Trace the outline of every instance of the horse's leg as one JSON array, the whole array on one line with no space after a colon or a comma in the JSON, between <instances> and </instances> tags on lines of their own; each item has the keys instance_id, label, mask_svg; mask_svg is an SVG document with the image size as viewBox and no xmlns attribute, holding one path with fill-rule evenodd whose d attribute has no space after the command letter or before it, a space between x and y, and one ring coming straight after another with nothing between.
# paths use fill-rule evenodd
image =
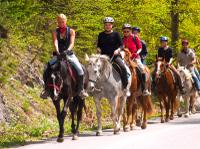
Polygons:
<instances>
[{"instance_id":1,"label":"horse's leg","mask_svg":"<svg viewBox=\"0 0 200 149\"><path fill-rule=\"evenodd\" d=\"M111 117L113 121L114 129L114 134L118 134L119 130L117 124L118 126L117 112L118 97L115 97L114 100L109 100L109 101L111 108Z\"/></svg>"},{"instance_id":2,"label":"horse's leg","mask_svg":"<svg viewBox=\"0 0 200 149\"><path fill-rule=\"evenodd\" d=\"M136 120L137 110L138 106L136 102L134 101L133 105L132 106L131 117L131 121L130 126L132 131L135 127L136 125ZM141 126L141 125L140 124L140 126Z\"/></svg>"},{"instance_id":3,"label":"horse's leg","mask_svg":"<svg viewBox=\"0 0 200 149\"><path fill-rule=\"evenodd\" d=\"M60 108L60 99L56 100L53 100L54 105L56 109L58 124L59 122L59 134L57 140L57 142L63 142L64 141L63 137L64 129L62 125L62 120Z\"/></svg>"},{"instance_id":4,"label":"horse's leg","mask_svg":"<svg viewBox=\"0 0 200 149\"><path fill-rule=\"evenodd\" d=\"M163 96L158 94L159 104L160 102L161 115L161 123L162 123L166 122L164 120L164 112L163 114L164 110L164 102L163 104L164 100L163 98L165 97L161 97Z\"/></svg>"},{"instance_id":5,"label":"horse's leg","mask_svg":"<svg viewBox=\"0 0 200 149\"><path fill-rule=\"evenodd\" d=\"M166 111L165 122L168 122L169 120L169 116L170 106L171 102L170 104L171 98L172 97L166 97L165 95L164 100Z\"/></svg>"},{"instance_id":6,"label":"horse's leg","mask_svg":"<svg viewBox=\"0 0 200 149\"><path fill-rule=\"evenodd\" d=\"M171 100L171 109L170 120L173 120L174 118L174 112L175 108L176 104L175 106L176 102L176 96L172 95Z\"/></svg>"},{"instance_id":7,"label":"horse's leg","mask_svg":"<svg viewBox=\"0 0 200 149\"><path fill-rule=\"evenodd\" d=\"M132 97L133 98L131 94L130 98L129 96L126 102L126 111L124 111L123 116L124 114L124 118L125 120L126 118L126 122L124 119L124 129L125 132L129 130L131 115L132 117L132 109L133 103L132 99L133 101ZM127 114L127 119L125 115Z\"/></svg>"},{"instance_id":8,"label":"horse's leg","mask_svg":"<svg viewBox=\"0 0 200 149\"><path fill-rule=\"evenodd\" d=\"M194 107L195 101L195 94L193 95L191 95L190 100L191 114L195 114L196 112L195 105Z\"/></svg>"},{"instance_id":9,"label":"horse's leg","mask_svg":"<svg viewBox=\"0 0 200 149\"><path fill-rule=\"evenodd\" d=\"M96 113L98 124L98 128L96 134L96 136L98 136L102 135L102 129L101 116L101 110L100 99L95 99Z\"/></svg>"},{"instance_id":10,"label":"horse's leg","mask_svg":"<svg viewBox=\"0 0 200 149\"><path fill-rule=\"evenodd\" d=\"M144 102L148 100L145 98L148 98L148 96L144 96L141 98L142 102L142 109L143 113L142 111L143 114L143 118L141 127L142 129L146 129L147 125L147 117L146 119L147 114L146 103Z\"/></svg>"},{"instance_id":11,"label":"horse's leg","mask_svg":"<svg viewBox=\"0 0 200 149\"><path fill-rule=\"evenodd\" d=\"M73 135L72 140L77 140L77 137L75 136L76 132L75 126L76 128L75 121L75 114L77 110L77 102L78 102L76 97L74 97L72 101L70 103L69 107L71 114L72 121L71 126L72 131L71 129Z\"/></svg>"},{"instance_id":12,"label":"horse's leg","mask_svg":"<svg viewBox=\"0 0 200 149\"><path fill-rule=\"evenodd\" d=\"M121 130L120 129L121 124L120 126L122 116L124 111L124 107L126 102L126 98L128 97L124 96L120 98L119 97L120 102L119 109L118 117L118 121L117 124L118 122L117 126L117 130Z\"/></svg>"},{"instance_id":13,"label":"horse's leg","mask_svg":"<svg viewBox=\"0 0 200 149\"><path fill-rule=\"evenodd\" d=\"M79 131L79 126L82 119L82 113L84 105L85 100L80 98L79 96L78 99L78 105L77 118L76 135L75 133L74 139L76 139L76 136L78 140L77 134L78 136L79 132L78 129Z\"/></svg>"},{"instance_id":14,"label":"horse's leg","mask_svg":"<svg viewBox=\"0 0 200 149\"><path fill-rule=\"evenodd\" d=\"M187 96L185 98L185 103L186 107L185 108L186 112L184 116L187 118L189 117L189 110L190 102L190 98L191 97Z\"/></svg>"}]
</instances>

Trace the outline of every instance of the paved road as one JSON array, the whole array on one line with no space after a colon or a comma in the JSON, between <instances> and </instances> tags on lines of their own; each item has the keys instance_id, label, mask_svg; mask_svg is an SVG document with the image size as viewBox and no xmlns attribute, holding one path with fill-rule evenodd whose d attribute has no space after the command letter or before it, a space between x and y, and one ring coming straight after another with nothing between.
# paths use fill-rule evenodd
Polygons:
<instances>
[{"instance_id":1,"label":"paved road","mask_svg":"<svg viewBox=\"0 0 200 149\"><path fill-rule=\"evenodd\" d=\"M125 132L121 131L119 135L113 135L112 130L104 130L103 136L97 137L95 136L95 132L86 132L79 137L79 140L75 141L72 141L70 136L65 137L65 141L62 143L57 143L55 139L43 142L27 145L28 146L19 147L19 149L200 149L200 114L196 114L188 118L177 118L174 120L163 124L159 123L159 119L151 120L148 122L150 123L145 131L138 128L130 132Z\"/></svg>"}]
</instances>

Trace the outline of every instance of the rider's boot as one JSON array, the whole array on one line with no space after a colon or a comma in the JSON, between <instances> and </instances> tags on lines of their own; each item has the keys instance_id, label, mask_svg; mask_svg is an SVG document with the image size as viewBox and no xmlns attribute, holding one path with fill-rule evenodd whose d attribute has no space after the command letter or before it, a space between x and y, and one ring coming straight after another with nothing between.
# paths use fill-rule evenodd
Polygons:
<instances>
[{"instance_id":1,"label":"rider's boot","mask_svg":"<svg viewBox=\"0 0 200 149\"><path fill-rule=\"evenodd\" d=\"M89 95L88 94L84 89L83 75L79 76L78 77L78 82L77 80L78 84L77 91L79 96L83 99L84 98L88 97Z\"/></svg>"},{"instance_id":2,"label":"rider's boot","mask_svg":"<svg viewBox=\"0 0 200 149\"><path fill-rule=\"evenodd\" d=\"M41 93L40 96L40 98L45 99L47 99L49 95L49 92L48 91L44 89Z\"/></svg>"},{"instance_id":3,"label":"rider's boot","mask_svg":"<svg viewBox=\"0 0 200 149\"><path fill-rule=\"evenodd\" d=\"M142 92L143 96L147 96L152 94L148 91L148 85L147 87L148 84L146 82L146 74L144 73L142 73L142 85L143 89Z\"/></svg>"}]
</instances>

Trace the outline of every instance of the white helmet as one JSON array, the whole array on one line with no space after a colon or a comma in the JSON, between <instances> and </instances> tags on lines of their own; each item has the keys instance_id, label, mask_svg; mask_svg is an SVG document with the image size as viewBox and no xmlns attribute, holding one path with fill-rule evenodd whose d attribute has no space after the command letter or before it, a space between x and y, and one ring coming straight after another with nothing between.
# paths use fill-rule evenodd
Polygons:
<instances>
[{"instance_id":1,"label":"white helmet","mask_svg":"<svg viewBox=\"0 0 200 149\"><path fill-rule=\"evenodd\" d=\"M114 23L114 19L111 17L105 17L103 21L105 23Z\"/></svg>"}]
</instances>

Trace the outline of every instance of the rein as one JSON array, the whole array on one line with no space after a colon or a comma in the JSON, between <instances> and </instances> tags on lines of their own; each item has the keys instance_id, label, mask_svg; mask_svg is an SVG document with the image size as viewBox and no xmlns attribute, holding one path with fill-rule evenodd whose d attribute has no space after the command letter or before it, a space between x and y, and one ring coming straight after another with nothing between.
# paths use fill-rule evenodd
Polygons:
<instances>
[{"instance_id":1,"label":"rein","mask_svg":"<svg viewBox=\"0 0 200 149\"><path fill-rule=\"evenodd\" d=\"M61 85L48 84L48 87L55 89L59 92L61 91Z\"/></svg>"}]
</instances>

